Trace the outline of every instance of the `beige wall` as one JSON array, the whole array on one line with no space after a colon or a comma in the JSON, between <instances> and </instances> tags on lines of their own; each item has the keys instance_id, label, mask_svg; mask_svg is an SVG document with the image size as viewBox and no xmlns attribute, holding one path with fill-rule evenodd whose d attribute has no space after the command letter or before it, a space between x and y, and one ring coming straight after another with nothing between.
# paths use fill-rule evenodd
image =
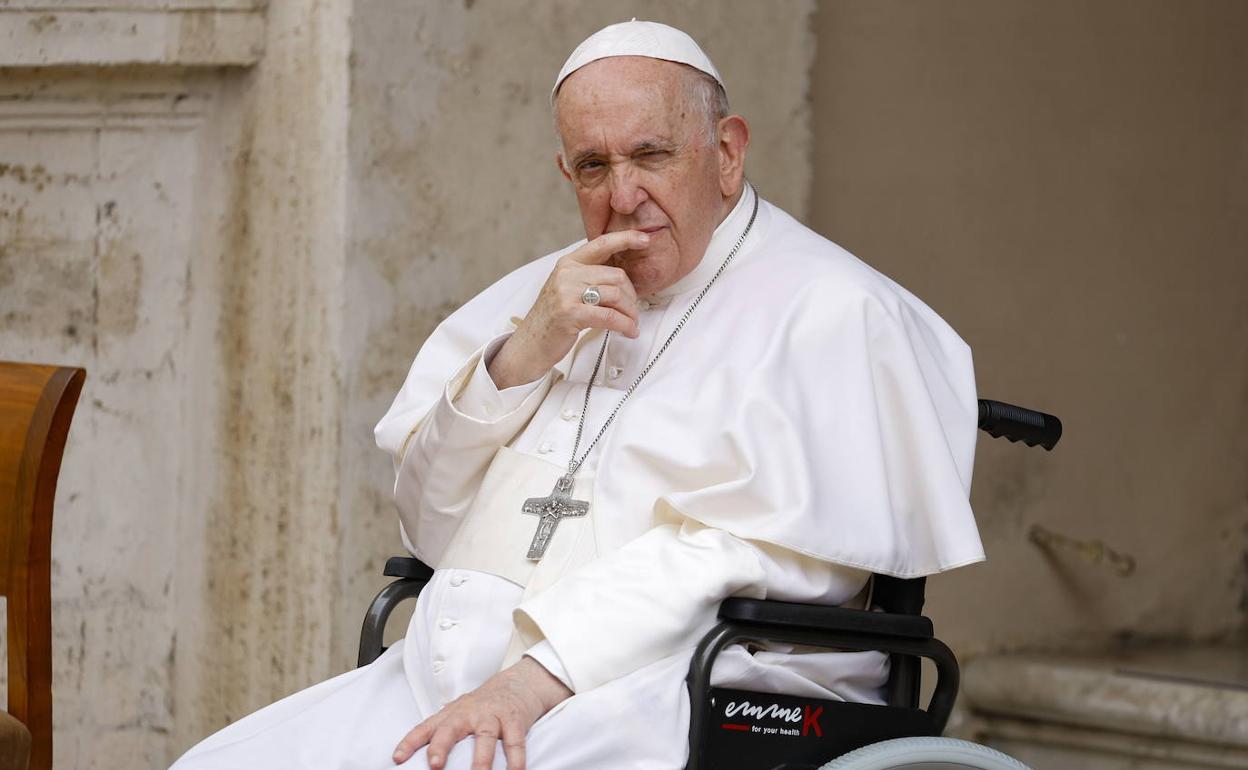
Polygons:
<instances>
[{"instance_id":1,"label":"beige wall","mask_svg":"<svg viewBox=\"0 0 1248 770\"><path fill-rule=\"evenodd\" d=\"M957 328L975 351L980 395L1043 408L1064 418L1067 436L1054 454L981 438L973 498L990 560L932 581L930 608L943 635L965 651L1022 647L1074 647L1225 636L1244 629L1248 599L1248 107L1248 5L1239 1L1052 0L832 1L821 2L816 18L818 49L814 75L815 176L809 222L921 296ZM1135 557L1139 568L1127 579L1063 550L1049 557L1026 538L1036 524L1075 538L1098 539Z\"/></svg>"},{"instance_id":2,"label":"beige wall","mask_svg":"<svg viewBox=\"0 0 1248 770\"><path fill-rule=\"evenodd\" d=\"M54 764L72 768L161 767L209 730L342 666L329 647L339 548L334 533L340 400L336 326L341 322L348 31L343 3L176 0L159 4L69 2L62 5L14 2L0 9L0 120L0 358L83 365L89 371L62 467L53 535Z\"/></svg>"}]
</instances>

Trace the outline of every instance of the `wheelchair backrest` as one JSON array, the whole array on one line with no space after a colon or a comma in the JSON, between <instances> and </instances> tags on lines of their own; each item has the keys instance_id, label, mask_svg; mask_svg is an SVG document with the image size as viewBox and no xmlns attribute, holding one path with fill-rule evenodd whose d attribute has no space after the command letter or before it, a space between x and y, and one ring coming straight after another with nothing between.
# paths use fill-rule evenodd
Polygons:
<instances>
[{"instance_id":1,"label":"wheelchair backrest","mask_svg":"<svg viewBox=\"0 0 1248 770\"><path fill-rule=\"evenodd\" d=\"M873 577L872 604L889 613L921 616L925 600L926 577L906 579L877 574ZM886 702L893 707L917 708L919 703L921 660L912 656L894 654L890 656L890 674L886 688Z\"/></svg>"}]
</instances>

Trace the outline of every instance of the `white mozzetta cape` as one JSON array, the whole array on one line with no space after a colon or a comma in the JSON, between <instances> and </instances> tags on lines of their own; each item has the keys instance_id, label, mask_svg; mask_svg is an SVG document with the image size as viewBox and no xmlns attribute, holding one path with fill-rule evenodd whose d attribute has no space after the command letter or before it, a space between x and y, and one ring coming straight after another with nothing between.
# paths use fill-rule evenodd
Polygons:
<instances>
[{"instance_id":1,"label":"white mozzetta cape","mask_svg":"<svg viewBox=\"0 0 1248 770\"><path fill-rule=\"evenodd\" d=\"M527 586L516 620L521 646L550 642L578 691L601 684L691 644L712 621L718 601L731 594L791 598L773 575L828 568L912 577L980 561L984 555L968 502L978 409L969 348L933 311L897 284L762 200L756 222L744 245L667 352L638 388L578 475L575 498L592 500L590 517L561 522L546 557L536 568L522 559L537 520L519 511L525 497L547 495L566 465L587 380L603 337L587 331L570 354L539 382L491 394L484 360L527 312L557 258L580 243L527 264L491 286L443 322L423 346L396 401L376 429L378 443L396 457L396 495L406 540L431 565L485 570ZM643 311L639 340L612 337L586 420L587 442L726 255L748 221L754 193L750 188L717 230L700 265Z\"/></svg>"}]
</instances>

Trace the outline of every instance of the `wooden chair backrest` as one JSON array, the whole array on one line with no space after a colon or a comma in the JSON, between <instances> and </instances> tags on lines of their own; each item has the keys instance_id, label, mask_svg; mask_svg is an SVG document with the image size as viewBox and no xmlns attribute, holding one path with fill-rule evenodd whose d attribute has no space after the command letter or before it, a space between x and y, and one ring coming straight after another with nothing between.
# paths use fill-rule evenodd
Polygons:
<instances>
[{"instance_id":1,"label":"wooden chair backrest","mask_svg":"<svg viewBox=\"0 0 1248 770\"><path fill-rule=\"evenodd\" d=\"M50 552L54 495L69 427L85 377L84 369L0 362L0 594L7 599L8 712L25 724L32 734L30 770L50 769L52 740Z\"/></svg>"}]
</instances>

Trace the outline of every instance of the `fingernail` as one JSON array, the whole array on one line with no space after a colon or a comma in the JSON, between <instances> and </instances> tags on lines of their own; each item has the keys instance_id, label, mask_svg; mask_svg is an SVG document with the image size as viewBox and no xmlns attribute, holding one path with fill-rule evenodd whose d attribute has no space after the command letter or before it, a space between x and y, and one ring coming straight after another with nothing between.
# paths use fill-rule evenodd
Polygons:
<instances>
[{"instance_id":1,"label":"fingernail","mask_svg":"<svg viewBox=\"0 0 1248 770\"><path fill-rule=\"evenodd\" d=\"M651 238L649 234L645 232L641 233L641 238L644 244L649 242Z\"/></svg>"}]
</instances>

